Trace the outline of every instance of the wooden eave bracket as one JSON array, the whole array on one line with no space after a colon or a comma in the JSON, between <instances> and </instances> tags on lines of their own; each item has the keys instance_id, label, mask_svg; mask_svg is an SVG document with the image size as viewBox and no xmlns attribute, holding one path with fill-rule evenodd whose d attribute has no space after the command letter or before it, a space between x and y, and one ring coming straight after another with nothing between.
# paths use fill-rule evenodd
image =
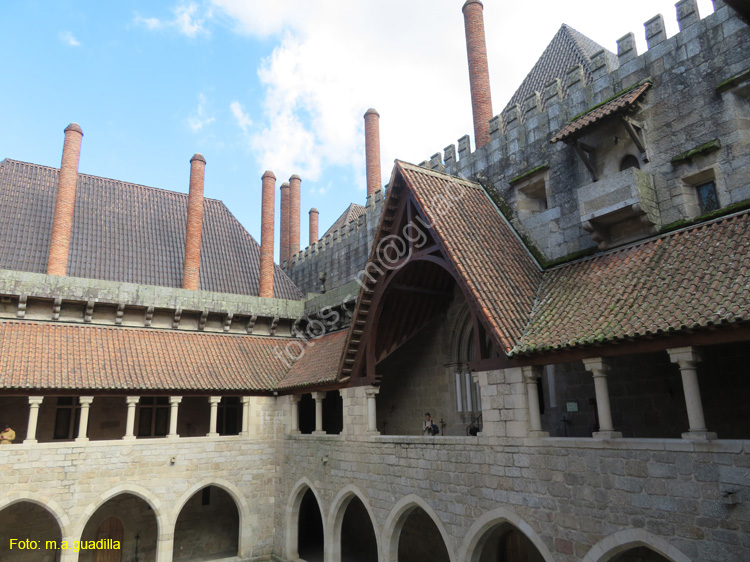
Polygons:
<instances>
[{"instance_id":1,"label":"wooden eave bracket","mask_svg":"<svg viewBox=\"0 0 750 562\"><path fill-rule=\"evenodd\" d=\"M584 143L577 139L571 139L569 142L590 173L593 182L598 182L598 177L593 162L592 155L594 151L594 148Z\"/></svg>"},{"instance_id":2,"label":"wooden eave bracket","mask_svg":"<svg viewBox=\"0 0 750 562\"><path fill-rule=\"evenodd\" d=\"M623 122L628 133L638 149L641 155L642 163L648 163L649 161L645 147L645 141L643 133L643 125L626 115L622 115Z\"/></svg>"}]
</instances>

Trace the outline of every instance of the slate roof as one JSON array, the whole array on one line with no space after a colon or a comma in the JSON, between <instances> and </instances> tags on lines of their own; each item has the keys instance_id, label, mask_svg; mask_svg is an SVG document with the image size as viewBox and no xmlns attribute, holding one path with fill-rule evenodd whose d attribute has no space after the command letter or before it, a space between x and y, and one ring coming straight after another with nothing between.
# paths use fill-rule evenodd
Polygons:
<instances>
[{"instance_id":1,"label":"slate roof","mask_svg":"<svg viewBox=\"0 0 750 562\"><path fill-rule=\"evenodd\" d=\"M627 111L646 91L652 84L647 82L646 83L630 89L613 98L605 103L596 106L564 126L553 138L551 142L557 142L566 139L570 137L579 136L593 125L613 115Z\"/></svg>"},{"instance_id":2,"label":"slate roof","mask_svg":"<svg viewBox=\"0 0 750 562\"><path fill-rule=\"evenodd\" d=\"M351 203L344 212L331 226L323 235L321 238L324 238L326 235L330 234L346 225L350 222L357 219L366 213L366 207L355 203Z\"/></svg>"},{"instance_id":3,"label":"slate roof","mask_svg":"<svg viewBox=\"0 0 750 562\"><path fill-rule=\"evenodd\" d=\"M506 113L516 104L522 104L525 99L535 92L543 92L546 85L556 78L560 78L565 91L567 72L577 64L582 64L587 83L592 81L591 59L594 54L603 49L603 47L568 25L563 24L509 101L502 113ZM619 67L619 60L616 55L608 50L604 50L611 69Z\"/></svg>"},{"instance_id":4,"label":"slate roof","mask_svg":"<svg viewBox=\"0 0 750 562\"><path fill-rule=\"evenodd\" d=\"M495 340L503 350L510 350L521 336L527 323L542 276L541 270L511 227L504 219L480 185L442 173L398 161L395 167L401 174L433 229L447 257L463 279L478 308L483 312L492 329ZM446 205L446 194L451 194L451 200Z\"/></svg>"},{"instance_id":5,"label":"slate roof","mask_svg":"<svg viewBox=\"0 0 750 562\"><path fill-rule=\"evenodd\" d=\"M305 349L305 355L293 365L283 359L285 346L294 340L287 338L217 334L136 328L89 326L21 321L0 321L0 389L26 389L144 391L205 391L270 392L289 374L291 382L284 386L291 388L299 381L303 386L327 382L335 378L343 344L341 333L324 336Z\"/></svg>"},{"instance_id":6,"label":"slate roof","mask_svg":"<svg viewBox=\"0 0 750 562\"><path fill-rule=\"evenodd\" d=\"M524 333L512 351L513 355L570 348L578 346L742 322L750 321L750 210L671 233L594 257L555 268L545 273L536 304Z\"/></svg>"},{"instance_id":7,"label":"slate roof","mask_svg":"<svg viewBox=\"0 0 750 562\"><path fill-rule=\"evenodd\" d=\"M305 352L292 366L288 373L281 382L276 385L275 390L290 390L336 382L338 370L348 330L342 330L310 341L305 347ZM293 347L290 352L297 353L297 348Z\"/></svg>"},{"instance_id":8,"label":"slate roof","mask_svg":"<svg viewBox=\"0 0 750 562\"><path fill-rule=\"evenodd\" d=\"M181 288L182 280L188 195L79 173L68 270L69 276ZM45 273L54 211L58 169L6 159L0 165L0 268ZM204 225L201 254L200 289L235 294L258 295L260 247L220 200L204 199ZM301 292L279 267L275 267L274 294L277 298L301 300Z\"/></svg>"}]
</instances>

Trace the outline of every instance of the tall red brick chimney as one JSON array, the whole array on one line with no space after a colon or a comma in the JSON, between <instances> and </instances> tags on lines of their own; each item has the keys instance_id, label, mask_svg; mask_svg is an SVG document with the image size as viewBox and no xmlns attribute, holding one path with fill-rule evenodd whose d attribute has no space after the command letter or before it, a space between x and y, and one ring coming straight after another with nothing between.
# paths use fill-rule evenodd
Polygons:
<instances>
[{"instance_id":1,"label":"tall red brick chimney","mask_svg":"<svg viewBox=\"0 0 750 562\"><path fill-rule=\"evenodd\" d=\"M301 202L301 179L297 174L291 176L289 180L290 188L289 238L289 251L288 255L290 259L300 251L300 246L301 210L300 212Z\"/></svg>"},{"instance_id":2,"label":"tall red brick chimney","mask_svg":"<svg viewBox=\"0 0 750 562\"><path fill-rule=\"evenodd\" d=\"M185 249L185 254L183 278L183 289L198 290L199 284L200 261L203 217L203 201L204 183L206 160L201 154L197 153L190 160L191 165L190 174Z\"/></svg>"},{"instance_id":3,"label":"tall red brick chimney","mask_svg":"<svg viewBox=\"0 0 750 562\"><path fill-rule=\"evenodd\" d=\"M280 188L281 195L280 208L280 266L286 261L289 261L291 257L289 254L290 202L290 186L288 182L283 182Z\"/></svg>"},{"instance_id":4,"label":"tall red brick chimney","mask_svg":"<svg viewBox=\"0 0 750 562\"><path fill-rule=\"evenodd\" d=\"M261 241L260 273L259 286L259 297L273 298L274 264L273 260L274 242L274 218L275 196L275 175L270 171L266 171L262 176Z\"/></svg>"},{"instance_id":5,"label":"tall red brick chimney","mask_svg":"<svg viewBox=\"0 0 750 562\"><path fill-rule=\"evenodd\" d=\"M309 212L309 245L315 244L319 239L319 211L315 208L311 208Z\"/></svg>"},{"instance_id":6,"label":"tall red brick chimney","mask_svg":"<svg viewBox=\"0 0 750 562\"><path fill-rule=\"evenodd\" d=\"M64 131L65 136L60 170L59 174L53 222L47 268L48 275L66 276L75 203L76 188L81 144L83 133L81 127L75 123L70 123Z\"/></svg>"},{"instance_id":7,"label":"tall red brick chimney","mask_svg":"<svg viewBox=\"0 0 750 562\"><path fill-rule=\"evenodd\" d=\"M364 114L365 126L366 160L367 196L369 197L381 188L381 174L380 151L379 126L379 114L375 109L371 108Z\"/></svg>"},{"instance_id":8,"label":"tall red brick chimney","mask_svg":"<svg viewBox=\"0 0 750 562\"><path fill-rule=\"evenodd\" d=\"M492 108L488 65L483 18L483 3L479 0L467 0L463 7L470 82L475 141L476 148L480 148L490 142L489 121L493 117Z\"/></svg>"}]
</instances>

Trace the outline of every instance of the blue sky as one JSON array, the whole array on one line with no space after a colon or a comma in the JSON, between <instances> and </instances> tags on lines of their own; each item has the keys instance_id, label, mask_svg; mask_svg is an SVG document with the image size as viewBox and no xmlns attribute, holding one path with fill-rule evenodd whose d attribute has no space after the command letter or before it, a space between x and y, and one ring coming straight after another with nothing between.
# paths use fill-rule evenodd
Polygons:
<instances>
[{"instance_id":1,"label":"blue sky","mask_svg":"<svg viewBox=\"0 0 750 562\"><path fill-rule=\"evenodd\" d=\"M320 210L321 234L351 202L365 202L363 114L371 106L381 113L383 183L387 182L394 157L418 163L472 131L461 0L303 0L196 0L92 2L50 1L2 2L0 52L4 53L0 102L4 111L0 159L7 157L57 167L60 163L64 127L70 122L79 122L84 132L80 172L178 191L187 191L190 156L199 151L207 158L205 196L223 200L253 236L259 238L260 177L266 168L275 171L278 186L295 172L302 177L302 244L307 245L307 211L314 206ZM517 2L484 0L494 110L499 112L562 23L567 23L613 51L618 38L633 30L644 52L643 23L657 13L664 14L669 36L677 31L673 1L631 0L625 13L606 14L608 3L596 0ZM698 0L702 15L712 12L711 0Z\"/></svg>"}]
</instances>

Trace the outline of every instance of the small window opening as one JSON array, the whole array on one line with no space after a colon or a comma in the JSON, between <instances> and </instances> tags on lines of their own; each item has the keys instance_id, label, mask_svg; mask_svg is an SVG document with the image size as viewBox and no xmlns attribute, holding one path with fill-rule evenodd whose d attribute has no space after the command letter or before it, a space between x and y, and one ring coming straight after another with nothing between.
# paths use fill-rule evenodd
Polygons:
<instances>
[{"instance_id":1,"label":"small window opening","mask_svg":"<svg viewBox=\"0 0 750 562\"><path fill-rule=\"evenodd\" d=\"M709 213L718 210L720 207L716 190L715 181L711 181L700 185L696 187L701 214Z\"/></svg>"},{"instance_id":2,"label":"small window opening","mask_svg":"<svg viewBox=\"0 0 750 562\"><path fill-rule=\"evenodd\" d=\"M628 154L621 160L620 167L620 171L623 171L627 169L632 168L640 169L640 164L637 157L633 156L635 155Z\"/></svg>"}]
</instances>

